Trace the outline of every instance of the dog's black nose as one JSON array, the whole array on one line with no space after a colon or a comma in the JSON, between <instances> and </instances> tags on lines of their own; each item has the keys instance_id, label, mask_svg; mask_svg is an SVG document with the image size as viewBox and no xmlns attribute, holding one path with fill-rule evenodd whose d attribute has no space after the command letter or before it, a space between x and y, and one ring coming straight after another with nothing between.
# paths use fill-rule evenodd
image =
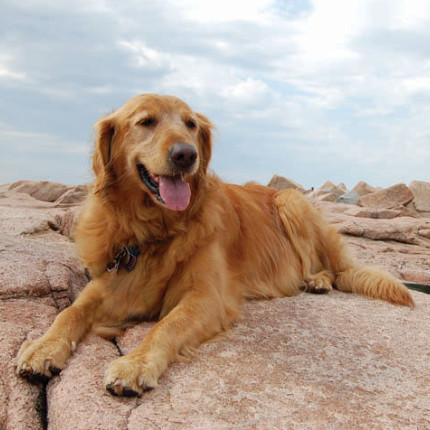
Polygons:
<instances>
[{"instance_id":1,"label":"dog's black nose","mask_svg":"<svg viewBox=\"0 0 430 430\"><path fill-rule=\"evenodd\" d=\"M178 167L184 169L191 167L195 162L197 158L198 154L196 148L190 144L179 142L181 143L175 143L172 147L169 152L169 157L172 162Z\"/></svg>"}]
</instances>

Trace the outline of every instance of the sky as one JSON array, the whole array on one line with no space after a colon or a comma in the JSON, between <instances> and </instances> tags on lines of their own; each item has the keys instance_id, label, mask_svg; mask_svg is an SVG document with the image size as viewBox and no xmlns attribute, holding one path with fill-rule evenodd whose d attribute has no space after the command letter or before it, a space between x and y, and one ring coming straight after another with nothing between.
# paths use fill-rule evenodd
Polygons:
<instances>
[{"instance_id":1,"label":"sky","mask_svg":"<svg viewBox=\"0 0 430 430\"><path fill-rule=\"evenodd\" d=\"M308 188L317 187L328 179L337 184L343 182L350 189L361 180L382 187L419 180L430 181L430 1L425 0L172 0L0 0L0 184L23 179L56 181L68 184L81 184L92 180L90 160L94 138L93 125L100 117L118 108L128 99L137 94L152 92L179 96L196 111L207 115L216 126L212 169L225 181L239 183L253 181L266 184L275 173L290 178Z\"/></svg>"}]
</instances>

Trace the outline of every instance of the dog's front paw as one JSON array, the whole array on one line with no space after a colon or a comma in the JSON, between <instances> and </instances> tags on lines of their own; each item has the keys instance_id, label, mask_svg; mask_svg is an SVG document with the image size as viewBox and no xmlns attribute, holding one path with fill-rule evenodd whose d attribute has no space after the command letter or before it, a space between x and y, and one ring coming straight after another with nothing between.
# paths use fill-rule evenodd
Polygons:
<instances>
[{"instance_id":1,"label":"dog's front paw","mask_svg":"<svg viewBox=\"0 0 430 430\"><path fill-rule=\"evenodd\" d=\"M27 341L23 343L18 354L17 361L17 374L33 382L47 382L52 376L57 374L65 367L65 363L75 346L73 342L70 346L67 341L62 339L47 339L43 337L34 341Z\"/></svg>"},{"instance_id":2,"label":"dog's front paw","mask_svg":"<svg viewBox=\"0 0 430 430\"><path fill-rule=\"evenodd\" d=\"M110 363L105 375L105 385L107 390L113 395L126 397L141 396L143 392L151 389L158 385L158 376L143 359L135 356L130 356L126 355L117 359Z\"/></svg>"}]
</instances>

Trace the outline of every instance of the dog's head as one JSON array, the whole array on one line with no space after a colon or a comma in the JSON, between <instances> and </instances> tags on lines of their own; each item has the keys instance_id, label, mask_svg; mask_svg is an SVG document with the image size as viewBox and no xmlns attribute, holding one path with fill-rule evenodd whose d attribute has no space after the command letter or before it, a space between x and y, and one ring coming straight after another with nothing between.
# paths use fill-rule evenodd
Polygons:
<instances>
[{"instance_id":1,"label":"dog's head","mask_svg":"<svg viewBox=\"0 0 430 430\"><path fill-rule=\"evenodd\" d=\"M191 196L190 184L193 176L203 176L206 172L211 156L211 122L203 115L193 112L187 104L175 97L149 94L137 96L131 99L115 112L103 118L96 124L97 134L96 145L93 161L93 166L96 176L95 192L101 192L110 188L117 189L121 187L135 187L150 195L154 202L171 210L182 211L188 207Z\"/></svg>"}]
</instances>

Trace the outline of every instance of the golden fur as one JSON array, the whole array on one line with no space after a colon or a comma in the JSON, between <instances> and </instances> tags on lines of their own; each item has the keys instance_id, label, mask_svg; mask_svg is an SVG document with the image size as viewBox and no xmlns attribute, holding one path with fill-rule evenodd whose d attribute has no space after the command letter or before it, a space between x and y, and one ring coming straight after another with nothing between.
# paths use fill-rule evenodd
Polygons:
<instances>
[{"instance_id":1,"label":"golden fur","mask_svg":"<svg viewBox=\"0 0 430 430\"><path fill-rule=\"evenodd\" d=\"M116 326L131 318L158 318L158 322L134 351L112 362L106 372L105 383L109 391L118 395L139 395L146 389L156 386L159 377L170 363L226 328L238 317L241 303L247 298L271 298L295 295L301 291L326 292L334 285L340 290L354 292L413 307L412 297L404 286L388 274L377 269L358 265L350 258L340 235L328 225L302 194L295 191L278 191L267 187L249 184L245 186L226 184L207 171L212 149L210 121L202 115L195 113L178 98L149 94L134 97L117 111L101 119L96 126L98 131L93 161L96 178L93 192L89 197L80 216L75 233L77 246L83 261L90 271L92 280L70 307L61 312L48 332L38 340L24 343L18 357L18 373L30 379L48 378L62 367L78 343L90 329L99 326ZM180 142L196 150L196 162L180 171L192 194L185 210L170 210L148 189L135 167L143 163L155 182L179 173L170 156L173 145ZM124 246L138 244L141 252L134 270L106 271L107 264L113 260L117 251Z\"/></svg>"}]
</instances>

